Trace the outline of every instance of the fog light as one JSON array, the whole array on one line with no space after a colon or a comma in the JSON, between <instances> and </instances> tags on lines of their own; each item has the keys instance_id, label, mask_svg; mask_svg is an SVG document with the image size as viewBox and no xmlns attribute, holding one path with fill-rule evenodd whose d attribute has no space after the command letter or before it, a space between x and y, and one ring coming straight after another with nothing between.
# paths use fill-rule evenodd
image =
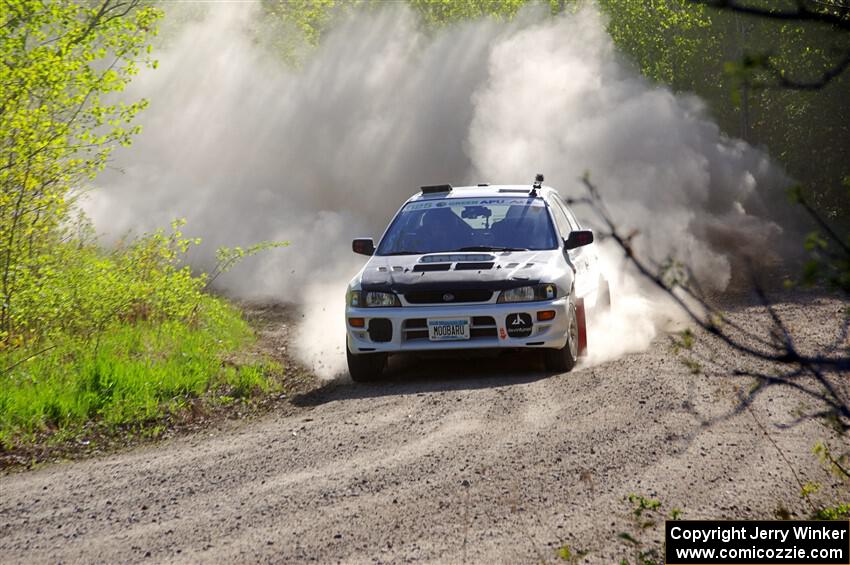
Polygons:
<instances>
[{"instance_id":1,"label":"fog light","mask_svg":"<svg viewBox=\"0 0 850 565\"><path fill-rule=\"evenodd\" d=\"M552 310L548 310L542 311L537 312L537 321L548 321L554 319L556 315L556 311Z\"/></svg>"},{"instance_id":2,"label":"fog light","mask_svg":"<svg viewBox=\"0 0 850 565\"><path fill-rule=\"evenodd\" d=\"M364 328L365 326L365 320L366 319L357 317L358 318L349 318L348 321L351 327Z\"/></svg>"},{"instance_id":3,"label":"fog light","mask_svg":"<svg viewBox=\"0 0 850 565\"><path fill-rule=\"evenodd\" d=\"M374 318L370 320L368 330L370 339L375 342L389 342L392 338L392 324L390 320L385 318Z\"/></svg>"}]
</instances>

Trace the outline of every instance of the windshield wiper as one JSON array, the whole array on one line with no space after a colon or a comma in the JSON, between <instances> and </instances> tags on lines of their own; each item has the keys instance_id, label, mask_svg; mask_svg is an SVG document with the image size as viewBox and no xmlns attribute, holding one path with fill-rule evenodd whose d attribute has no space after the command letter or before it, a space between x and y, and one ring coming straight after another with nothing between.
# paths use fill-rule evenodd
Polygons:
<instances>
[{"instance_id":1,"label":"windshield wiper","mask_svg":"<svg viewBox=\"0 0 850 565\"><path fill-rule=\"evenodd\" d=\"M481 246L469 246L467 247L463 247L459 249L454 250L455 252L478 251L504 252L517 251L527 251L527 248L509 247L503 247Z\"/></svg>"}]
</instances>

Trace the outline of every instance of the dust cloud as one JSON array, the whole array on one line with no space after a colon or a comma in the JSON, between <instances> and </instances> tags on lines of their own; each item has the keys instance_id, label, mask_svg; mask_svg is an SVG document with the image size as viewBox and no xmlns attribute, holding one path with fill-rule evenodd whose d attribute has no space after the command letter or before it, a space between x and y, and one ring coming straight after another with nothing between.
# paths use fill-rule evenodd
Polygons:
<instances>
[{"instance_id":1,"label":"dust cloud","mask_svg":"<svg viewBox=\"0 0 850 565\"><path fill-rule=\"evenodd\" d=\"M527 183L538 170L566 196L582 196L579 178L588 171L623 230L639 230L638 252L656 262L672 254L687 261L703 285L720 291L728 285L738 261L763 260L780 231L765 206L788 182L762 151L723 136L700 100L648 82L616 52L599 11L590 5L556 19L530 8L511 22L477 21L428 32L403 4L343 17L297 68L285 64L269 45L260 4L226 3L201 6L187 16L179 4L169 10L158 69L141 73L126 94L132 98L147 97L151 104L140 120L144 130L130 149L116 152L114 164L100 178L85 208L106 237L155 229L180 216L188 219L187 232L204 238L204 246L192 260L201 268L209 264L216 246L248 244L261 240L290 240L292 245L251 259L220 280L222 290L239 298L295 302L303 313L295 344L302 360L327 379L345 373L343 313L345 285L365 261L349 251L352 236L379 236L398 206L423 183ZM602 247L614 294L614 313L591 330L591 363L643 348L678 315L664 299L649 292L624 268L617 249ZM579 208L579 217L593 223L593 211Z\"/></svg>"}]
</instances>

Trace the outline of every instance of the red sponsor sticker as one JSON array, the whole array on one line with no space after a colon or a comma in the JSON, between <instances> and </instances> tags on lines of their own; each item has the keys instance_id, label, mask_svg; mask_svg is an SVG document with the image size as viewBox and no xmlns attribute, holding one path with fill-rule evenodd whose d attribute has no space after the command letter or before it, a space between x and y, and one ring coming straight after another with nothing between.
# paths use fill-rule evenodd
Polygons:
<instances>
[{"instance_id":1,"label":"red sponsor sticker","mask_svg":"<svg viewBox=\"0 0 850 565\"><path fill-rule=\"evenodd\" d=\"M505 339L507 338L506 331L504 328L500 328L499 333L501 339Z\"/></svg>"}]
</instances>

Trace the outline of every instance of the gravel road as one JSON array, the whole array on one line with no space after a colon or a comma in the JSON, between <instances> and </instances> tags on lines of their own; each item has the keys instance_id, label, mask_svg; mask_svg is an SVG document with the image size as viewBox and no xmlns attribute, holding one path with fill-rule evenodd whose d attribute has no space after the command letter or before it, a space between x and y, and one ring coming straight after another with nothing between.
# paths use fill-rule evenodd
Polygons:
<instances>
[{"instance_id":1,"label":"gravel road","mask_svg":"<svg viewBox=\"0 0 850 565\"><path fill-rule=\"evenodd\" d=\"M554 562L561 545L587 552L587 563L612 563L629 554L629 546L616 535L631 529L629 492L661 499L665 511L679 507L687 518L772 518L779 512L804 517L810 510L799 494L799 482L823 482L815 502L850 498L847 490L821 468L810 448L820 438L847 447L826 424L810 421L782 428L813 403L788 390L771 389L748 409L736 410L735 391L749 389L750 381L732 379L722 370L692 375L664 338L657 339L648 351L563 375L545 375L534 357L457 360L404 360L394 365L388 382L372 386L330 382L294 399L292 409L251 421L221 424L219 428L118 454L0 477L0 562L403 562ZM817 298L779 306L781 314L810 346L835 338L831 322L840 319L841 302ZM740 308L734 317L752 327L765 319L755 308ZM661 543L661 527L646 529L642 538L647 544ZM730 354L711 351L705 339L699 339L698 351L724 359Z\"/></svg>"}]
</instances>

